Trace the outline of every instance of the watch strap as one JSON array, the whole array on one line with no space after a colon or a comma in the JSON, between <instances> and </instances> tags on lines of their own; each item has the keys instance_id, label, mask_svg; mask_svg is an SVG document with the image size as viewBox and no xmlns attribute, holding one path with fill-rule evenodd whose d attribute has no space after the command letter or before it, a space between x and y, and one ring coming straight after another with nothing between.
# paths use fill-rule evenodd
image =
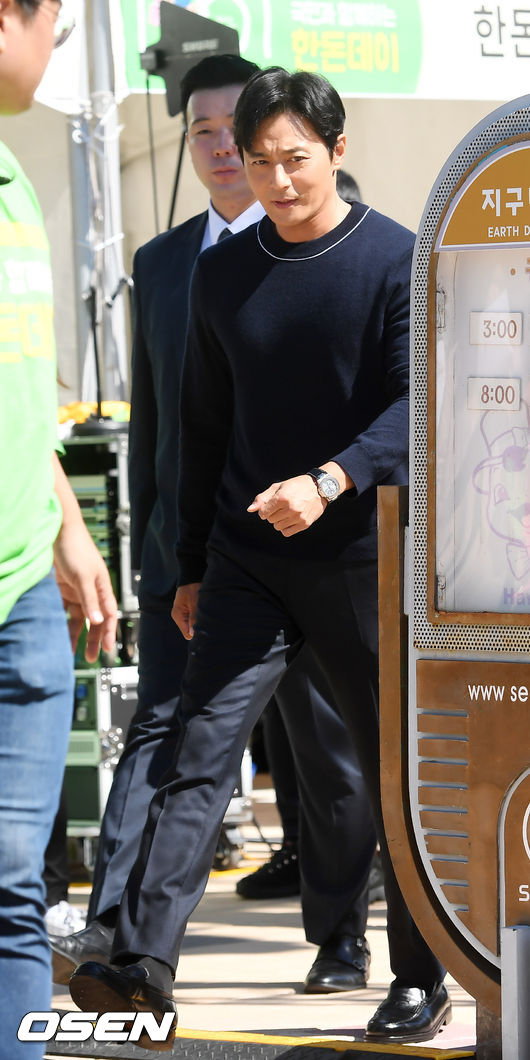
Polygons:
<instances>
[{"instance_id":1,"label":"watch strap","mask_svg":"<svg viewBox=\"0 0 530 1060\"><path fill-rule=\"evenodd\" d=\"M313 468L306 473L314 480L317 485L322 478L327 476L327 472L320 468Z\"/></svg>"}]
</instances>

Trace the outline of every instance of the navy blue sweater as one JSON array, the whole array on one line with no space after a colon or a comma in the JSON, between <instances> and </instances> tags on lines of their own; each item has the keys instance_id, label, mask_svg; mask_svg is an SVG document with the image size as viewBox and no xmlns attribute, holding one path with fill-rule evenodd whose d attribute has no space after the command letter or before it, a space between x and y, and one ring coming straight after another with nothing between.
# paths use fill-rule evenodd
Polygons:
<instances>
[{"instance_id":1,"label":"navy blue sweater","mask_svg":"<svg viewBox=\"0 0 530 1060\"><path fill-rule=\"evenodd\" d=\"M364 560L376 556L376 485L406 482L408 437L409 293L413 235L402 226L357 202L343 221L328 234L306 243L283 242L269 218L201 254L192 281L189 328L181 392L181 431L179 501L179 556L182 584L202 580L208 544L235 558L257 551L290 559ZM356 486L331 504L310 528L287 539L247 508L256 494L274 483L300 474L333 459L349 474Z\"/></svg>"}]
</instances>

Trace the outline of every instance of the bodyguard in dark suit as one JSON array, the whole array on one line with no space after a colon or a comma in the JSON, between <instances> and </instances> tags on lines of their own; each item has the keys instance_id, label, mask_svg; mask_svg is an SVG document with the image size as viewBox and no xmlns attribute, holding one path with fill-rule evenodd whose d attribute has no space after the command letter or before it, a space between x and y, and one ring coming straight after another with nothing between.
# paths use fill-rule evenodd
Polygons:
<instances>
[{"instance_id":1,"label":"bodyguard in dark suit","mask_svg":"<svg viewBox=\"0 0 530 1060\"><path fill-rule=\"evenodd\" d=\"M209 209L139 248L134 260L135 312L130 437L130 483L133 565L141 570L138 710L130 726L126 746L118 766L104 816L89 910L89 927L66 939L52 939L55 982L66 982L77 964L90 959L108 960L119 903L138 848L151 797L170 763L179 736L179 694L188 648L170 614L178 577L176 503L178 452L178 399L188 313L188 298L194 262L201 251L227 234L236 233L263 217L263 208L253 200L232 135L233 110L243 84L257 67L234 55L202 60L183 81L183 102L188 124L188 140L195 171L212 196ZM364 939L367 911L367 881L375 840L368 801L353 747L318 664L309 650L303 649L277 699L293 743L301 794L301 887L306 938L322 948L308 979L308 989L331 991L365 986L370 956Z\"/></svg>"},{"instance_id":2,"label":"bodyguard in dark suit","mask_svg":"<svg viewBox=\"0 0 530 1060\"><path fill-rule=\"evenodd\" d=\"M204 237L209 215L205 212L159 236L137 251L134 262L135 308L130 436L130 489L133 568L140 570L139 601L140 606L138 708L129 728L125 749L118 765L102 823L88 919L104 916L119 904L127 876L137 852L140 829L159 779L170 764L178 729L176 713L181 680L187 658L187 647L169 617L177 570L175 554L176 528L175 487L178 457L178 417L164 412L177 406L180 381L181 355L185 340L190 277Z\"/></svg>"}]
</instances>

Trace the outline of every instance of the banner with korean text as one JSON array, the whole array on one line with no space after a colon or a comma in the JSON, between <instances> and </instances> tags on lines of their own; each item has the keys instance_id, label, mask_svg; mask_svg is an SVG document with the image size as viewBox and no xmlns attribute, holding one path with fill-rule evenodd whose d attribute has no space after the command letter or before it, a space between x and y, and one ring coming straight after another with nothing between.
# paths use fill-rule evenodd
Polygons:
<instances>
[{"instance_id":1,"label":"banner with korean text","mask_svg":"<svg viewBox=\"0 0 530 1060\"><path fill-rule=\"evenodd\" d=\"M241 53L261 66L275 64L319 72L328 77L343 97L403 97L505 101L527 93L530 75L530 0L497 0L391 0L368 2L361 0L177 0L179 6L207 18L231 26L239 31ZM159 39L159 0L121 0L125 40L125 77L131 91L145 91L145 75L139 65L139 53ZM165 90L162 80L153 77L153 89Z\"/></svg>"}]
</instances>

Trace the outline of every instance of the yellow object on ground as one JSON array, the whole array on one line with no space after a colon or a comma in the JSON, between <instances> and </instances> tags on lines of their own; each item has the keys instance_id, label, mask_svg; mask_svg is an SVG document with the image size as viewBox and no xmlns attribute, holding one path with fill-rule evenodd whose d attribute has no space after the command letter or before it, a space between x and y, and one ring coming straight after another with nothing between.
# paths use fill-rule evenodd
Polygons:
<instances>
[{"instance_id":1,"label":"yellow object on ground","mask_svg":"<svg viewBox=\"0 0 530 1060\"><path fill-rule=\"evenodd\" d=\"M81 423L86 421L90 414L95 413L97 409L96 402L87 402L75 401L58 407L58 423L64 423L72 419L77 423ZM130 418L130 403L122 401L102 401L101 406L101 411L103 416L108 417L120 422L128 422Z\"/></svg>"}]
</instances>

